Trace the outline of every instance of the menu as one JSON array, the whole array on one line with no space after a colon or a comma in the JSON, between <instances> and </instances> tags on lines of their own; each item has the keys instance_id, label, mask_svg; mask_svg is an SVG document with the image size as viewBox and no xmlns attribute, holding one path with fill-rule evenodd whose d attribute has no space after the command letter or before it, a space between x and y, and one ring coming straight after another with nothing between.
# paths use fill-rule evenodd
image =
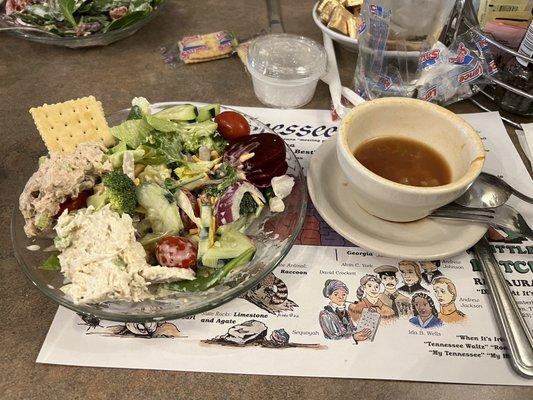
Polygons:
<instances>
[{"instance_id":1,"label":"menu","mask_svg":"<svg viewBox=\"0 0 533 400\"><path fill-rule=\"evenodd\" d=\"M37 360L41 363L87 366L253 374L405 380L531 386L533 382L517 375L510 367L507 346L494 320L484 280L471 252L467 251L452 258L427 262L416 262L381 257L348 242L327 225L310 203L303 228L294 247L277 268L255 288L221 307L187 318L155 323L121 323L81 317L65 308L59 307ZM287 141L305 168L314 150L325 140L335 135L338 125L327 110L281 110L235 107L266 122ZM486 171L499 175L528 194L533 195L532 181L514 148L497 113L462 115L481 133L487 152ZM494 229L491 233L493 250L526 319L533 328L533 242ZM528 221L533 223L533 209L515 204Z\"/></svg>"}]
</instances>

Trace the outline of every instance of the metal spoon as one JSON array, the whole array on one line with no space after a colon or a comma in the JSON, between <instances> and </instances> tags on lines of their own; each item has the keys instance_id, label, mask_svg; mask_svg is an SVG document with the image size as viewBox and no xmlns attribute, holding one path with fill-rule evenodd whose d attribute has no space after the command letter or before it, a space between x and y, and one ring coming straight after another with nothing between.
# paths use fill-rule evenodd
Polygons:
<instances>
[{"instance_id":1,"label":"metal spoon","mask_svg":"<svg viewBox=\"0 0 533 400\"><path fill-rule=\"evenodd\" d=\"M455 203L459 204L465 207L482 208L492 208L500 206L506 203L510 196L514 195L524 201L533 204L533 198L525 195L512 187L501 179L493 175L486 173L481 173L468 190L462 196L455 200Z\"/></svg>"}]
</instances>

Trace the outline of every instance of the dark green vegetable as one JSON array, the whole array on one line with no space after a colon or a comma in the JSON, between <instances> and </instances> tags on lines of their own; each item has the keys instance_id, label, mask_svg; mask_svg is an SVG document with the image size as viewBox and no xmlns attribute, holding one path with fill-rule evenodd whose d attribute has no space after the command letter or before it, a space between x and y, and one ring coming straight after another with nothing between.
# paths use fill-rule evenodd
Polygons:
<instances>
[{"instance_id":1,"label":"dark green vegetable","mask_svg":"<svg viewBox=\"0 0 533 400\"><path fill-rule=\"evenodd\" d=\"M255 252L255 248L250 248L235 258L231 260L222 267L213 271L213 272L206 276L197 276L196 280L188 281L183 281L171 283L165 285L166 288L173 291L186 292L204 291L212 287L217 284L234 269L243 265L251 260Z\"/></svg>"},{"instance_id":2,"label":"dark green vegetable","mask_svg":"<svg viewBox=\"0 0 533 400\"><path fill-rule=\"evenodd\" d=\"M238 181L239 179L236 168L229 164L224 163L216 172L217 172L214 177L216 179L222 179L222 182L216 185L209 185L204 188L202 192L204 194L211 197L218 197L222 196L228 188Z\"/></svg>"},{"instance_id":3,"label":"dark green vegetable","mask_svg":"<svg viewBox=\"0 0 533 400\"><path fill-rule=\"evenodd\" d=\"M39 269L51 271L59 271L61 268L59 260L57 254L52 254L40 265Z\"/></svg>"},{"instance_id":4,"label":"dark green vegetable","mask_svg":"<svg viewBox=\"0 0 533 400\"><path fill-rule=\"evenodd\" d=\"M143 118L143 114L141 109L139 106L135 105L131 108L131 109L127 117L127 120L138 120Z\"/></svg>"},{"instance_id":5,"label":"dark green vegetable","mask_svg":"<svg viewBox=\"0 0 533 400\"><path fill-rule=\"evenodd\" d=\"M164 161L161 163L168 164L174 162L178 162L184 159L184 156L182 152L183 148L179 135L173 133L153 132L148 138L148 142L144 145L154 148Z\"/></svg>"},{"instance_id":6,"label":"dark green vegetable","mask_svg":"<svg viewBox=\"0 0 533 400\"><path fill-rule=\"evenodd\" d=\"M111 204L111 208L117 212L122 213L133 214L137 205L136 190L135 185L131 179L125 174L119 171L112 171L103 177L102 182L106 189L107 201Z\"/></svg>"},{"instance_id":7,"label":"dark green vegetable","mask_svg":"<svg viewBox=\"0 0 533 400\"><path fill-rule=\"evenodd\" d=\"M274 191L273 191L272 187L269 187L263 190L263 194L268 202L271 198L275 197Z\"/></svg>"},{"instance_id":8,"label":"dark green vegetable","mask_svg":"<svg viewBox=\"0 0 533 400\"><path fill-rule=\"evenodd\" d=\"M179 182L172 178L166 178L164 182L164 185L166 189L172 192L174 192L179 186Z\"/></svg>"},{"instance_id":9,"label":"dark green vegetable","mask_svg":"<svg viewBox=\"0 0 533 400\"><path fill-rule=\"evenodd\" d=\"M246 192L243 197L240 204L240 213L241 215L254 214L256 211L258 206L257 202L253 199L252 195L248 192Z\"/></svg>"},{"instance_id":10,"label":"dark green vegetable","mask_svg":"<svg viewBox=\"0 0 533 400\"><path fill-rule=\"evenodd\" d=\"M73 14L76 9L76 1L74 0L58 0L59 7L66 20L68 21L73 28L77 28L77 23L73 15Z\"/></svg>"}]
</instances>

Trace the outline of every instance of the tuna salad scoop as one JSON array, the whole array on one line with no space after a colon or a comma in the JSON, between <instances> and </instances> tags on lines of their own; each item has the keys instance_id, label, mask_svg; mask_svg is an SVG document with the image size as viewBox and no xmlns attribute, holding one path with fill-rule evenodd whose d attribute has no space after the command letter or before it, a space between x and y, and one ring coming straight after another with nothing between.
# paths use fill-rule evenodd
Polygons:
<instances>
[{"instance_id":1,"label":"tuna salad scoop","mask_svg":"<svg viewBox=\"0 0 533 400\"><path fill-rule=\"evenodd\" d=\"M72 153L51 152L49 157L40 162L39 168L28 181L19 199L19 208L25 219L24 231L28 237L50 232L54 218L60 212L60 206L67 198L76 198L80 192L91 188L95 185L96 179L104 173L112 170L112 166L105 155L106 148L101 144L94 142L80 143Z\"/></svg>"}]
</instances>

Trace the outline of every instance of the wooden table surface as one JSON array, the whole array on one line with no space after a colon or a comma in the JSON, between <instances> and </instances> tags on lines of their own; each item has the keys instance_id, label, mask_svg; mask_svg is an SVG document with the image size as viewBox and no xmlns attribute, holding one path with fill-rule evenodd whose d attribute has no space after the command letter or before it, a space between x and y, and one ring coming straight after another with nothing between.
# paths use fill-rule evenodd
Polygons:
<instances>
[{"instance_id":1,"label":"wooden table surface","mask_svg":"<svg viewBox=\"0 0 533 400\"><path fill-rule=\"evenodd\" d=\"M173 100L189 100L251 106L261 106L253 93L251 82L237 58L207 63L171 68L160 60L160 47L171 44L184 35L222 30L233 30L239 38L248 38L267 26L266 7L264 0L210 0L200 1L168 0L165 12L132 37L106 47L77 50L42 45L25 41L4 34L0 34L0 131L2 143L0 162L0 240L0 316L3 328L0 349L0 399L107 399L122 398L227 399L231 398L262 399L290 398L321 399L339 398L384 399L408 398L413 399L533 399L533 388L485 386L369 380L283 377L71 367L36 364L35 361L57 307L33 287L20 270L13 255L9 232L11 214L24 183L35 169L37 157L46 151L38 136L28 111L30 107L94 94L102 102L106 111L111 112L127 107L133 96L144 96L153 102ZM310 16L313 0L281 0L285 30L321 40L321 34ZM355 66L355 55L339 49L337 53L343 82L349 85ZM329 108L329 93L325 84L319 83L314 99L306 108L320 109ZM463 102L450 107L456 112L479 112L471 103Z\"/></svg>"}]
</instances>

